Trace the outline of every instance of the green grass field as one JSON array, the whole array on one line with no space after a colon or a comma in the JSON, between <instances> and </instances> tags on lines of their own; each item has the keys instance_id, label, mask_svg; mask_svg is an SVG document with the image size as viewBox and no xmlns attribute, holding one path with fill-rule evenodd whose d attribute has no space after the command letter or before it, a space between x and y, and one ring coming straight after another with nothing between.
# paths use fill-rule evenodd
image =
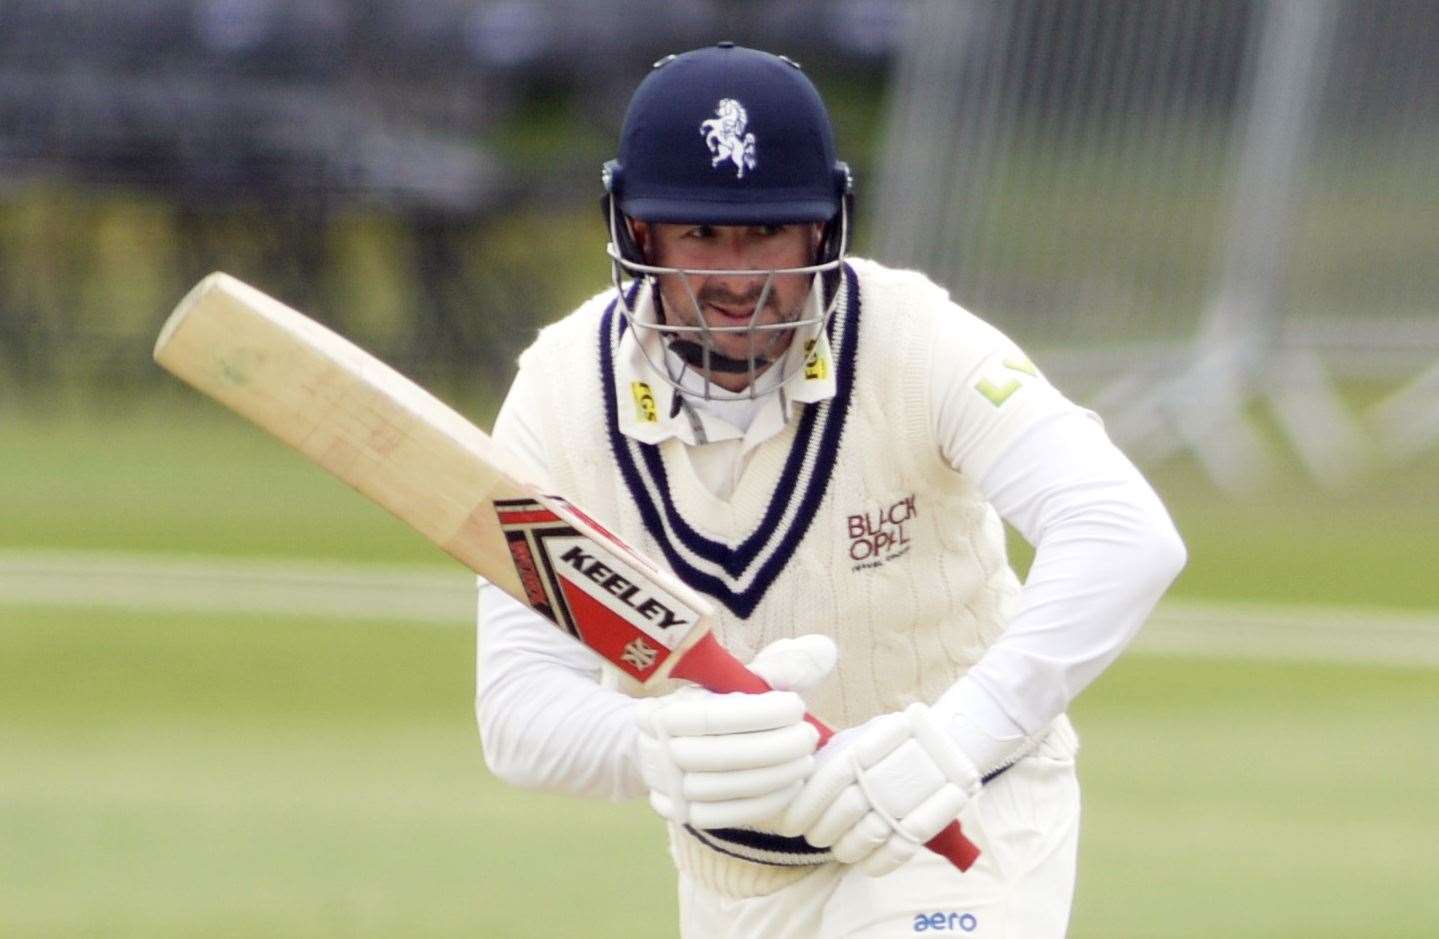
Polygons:
<instances>
[{"instance_id":1,"label":"green grass field","mask_svg":"<svg viewBox=\"0 0 1439 939\"><path fill-rule=\"evenodd\" d=\"M644 806L591 803L512 790L485 771L472 718L474 636L468 624L343 621L318 617L153 613L7 602L0 585L0 936L672 936L676 905L661 827ZM1439 933L1437 755L1430 743L1439 725L1439 677L1432 669L1127 656L1077 703L1086 804L1074 936L1430 936ZM202 405L110 414L103 420L0 420L0 552L36 548L445 565L449 562L384 514L238 422ZM1431 558L1438 533L1432 463L1388 476L1376 491L1331 498L1298 483L1248 506L1222 503L1182 465L1155 473L1191 547L1191 567L1175 590L1179 597L1439 609Z\"/></svg>"}]
</instances>

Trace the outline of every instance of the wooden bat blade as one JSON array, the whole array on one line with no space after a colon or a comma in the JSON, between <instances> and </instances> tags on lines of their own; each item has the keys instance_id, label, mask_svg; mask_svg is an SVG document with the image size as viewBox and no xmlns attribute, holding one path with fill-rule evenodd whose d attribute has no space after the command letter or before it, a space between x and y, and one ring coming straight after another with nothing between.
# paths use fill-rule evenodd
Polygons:
<instances>
[{"instance_id":1,"label":"wooden bat blade","mask_svg":"<svg viewBox=\"0 0 1439 939\"><path fill-rule=\"evenodd\" d=\"M632 677L647 683L668 676L673 652L688 647L710 628L712 607L684 583L660 571L564 500L544 495L531 484L535 472L439 399L351 342L260 291L220 272L204 278L179 304L156 340L155 360L184 381L242 415L385 508L468 567L585 642Z\"/></svg>"},{"instance_id":2,"label":"wooden bat blade","mask_svg":"<svg viewBox=\"0 0 1439 939\"><path fill-rule=\"evenodd\" d=\"M494 525L467 528L469 511L492 490L505 485L507 457L463 417L369 354L261 292L224 273L207 276L180 303L162 330L154 351L156 361L179 378L242 415L394 513L471 568L494 568L506 553Z\"/></svg>"}]
</instances>

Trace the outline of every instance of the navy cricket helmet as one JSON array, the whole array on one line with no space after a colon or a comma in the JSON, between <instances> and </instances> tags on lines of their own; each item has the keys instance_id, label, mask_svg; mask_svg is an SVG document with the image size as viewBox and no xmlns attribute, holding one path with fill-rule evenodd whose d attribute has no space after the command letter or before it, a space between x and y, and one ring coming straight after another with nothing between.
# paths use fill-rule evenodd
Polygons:
<instances>
[{"instance_id":1,"label":"navy cricket helmet","mask_svg":"<svg viewBox=\"0 0 1439 939\"><path fill-rule=\"evenodd\" d=\"M840 265L848 248L852 202L849 167L836 159L832 128L821 96L796 63L784 57L725 42L659 60L636 89L624 119L618 158L605 164L603 207L610 237L608 251L621 310L637 336L661 335L668 351L706 376L702 396L710 397L710 377L722 373L747 374L752 395L758 378L790 348L790 341L800 330L823 329L837 304ZM750 271L727 271L659 266L641 254L630 222L705 225L818 225L815 256L804 266ZM762 275L748 323L724 325L710 321L690 279L717 275ZM772 322L758 322L779 278L806 278L810 302ZM664 316L656 286L667 275L683 285L693 309L692 323ZM639 315L637 291L624 288L624 278L646 283L659 314L650 321ZM680 391L683 371L653 358L642 340L639 347L657 376ZM804 356L790 354L765 394L802 375ZM720 336L736 333L749 336L748 354L737 358L716 348Z\"/></svg>"},{"instance_id":2,"label":"navy cricket helmet","mask_svg":"<svg viewBox=\"0 0 1439 939\"><path fill-rule=\"evenodd\" d=\"M618 158L605 165L606 213L644 221L725 225L819 223L828 226L819 262L840 257L848 239L850 175L847 165L837 160L829 116L818 91L798 65L785 57L725 42L661 59L635 90L623 122ZM627 225L610 225L622 255L639 262L627 237Z\"/></svg>"}]
</instances>

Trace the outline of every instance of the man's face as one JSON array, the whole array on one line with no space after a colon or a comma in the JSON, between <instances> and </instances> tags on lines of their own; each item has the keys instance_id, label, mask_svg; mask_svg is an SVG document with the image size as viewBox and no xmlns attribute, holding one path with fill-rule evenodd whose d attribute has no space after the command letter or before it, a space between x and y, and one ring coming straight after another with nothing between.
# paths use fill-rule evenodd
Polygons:
<instances>
[{"instance_id":1,"label":"man's face","mask_svg":"<svg viewBox=\"0 0 1439 939\"><path fill-rule=\"evenodd\" d=\"M819 238L819 226L810 224L733 226L692 225L632 222L637 243L651 265L706 270L754 270L753 275L659 275L659 287L667 324L682 326L700 326L695 301L699 302L709 327L748 327L770 270L812 265ZM710 349L732 359L746 360L751 356L773 361L783 354L793 337L793 330L711 333ZM812 274L775 275L755 325L791 322L800 317L812 283ZM742 390L752 377L747 373L712 372L712 381L731 390ZM703 344L708 340L697 333L685 336Z\"/></svg>"}]
</instances>

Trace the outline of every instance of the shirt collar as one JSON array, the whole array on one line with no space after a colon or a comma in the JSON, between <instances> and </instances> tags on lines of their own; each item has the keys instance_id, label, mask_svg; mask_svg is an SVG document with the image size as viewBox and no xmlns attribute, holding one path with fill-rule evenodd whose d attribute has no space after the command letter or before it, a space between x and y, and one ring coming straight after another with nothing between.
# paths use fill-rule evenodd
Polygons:
<instances>
[{"instance_id":1,"label":"shirt collar","mask_svg":"<svg viewBox=\"0 0 1439 939\"><path fill-rule=\"evenodd\" d=\"M656 330L625 328L614 356L616 407L620 432L640 442L656 444L673 437L691 445L734 439L743 439L745 451L780 432L798 413L798 404L814 403L833 397L836 391L835 367L824 323L813 322L801 328L780 360L759 378L756 397L751 402L748 392L732 393L710 385L711 402L703 399L705 381L682 363ZM654 324L656 316L650 284L644 283L635 294L633 319L642 324ZM804 319L816 319L824 293L817 282L807 298ZM657 374L651 362L678 375L687 393L680 393ZM801 373L777 390L770 390L779 375L797 369ZM743 415L752 406L748 429L741 427Z\"/></svg>"}]
</instances>

